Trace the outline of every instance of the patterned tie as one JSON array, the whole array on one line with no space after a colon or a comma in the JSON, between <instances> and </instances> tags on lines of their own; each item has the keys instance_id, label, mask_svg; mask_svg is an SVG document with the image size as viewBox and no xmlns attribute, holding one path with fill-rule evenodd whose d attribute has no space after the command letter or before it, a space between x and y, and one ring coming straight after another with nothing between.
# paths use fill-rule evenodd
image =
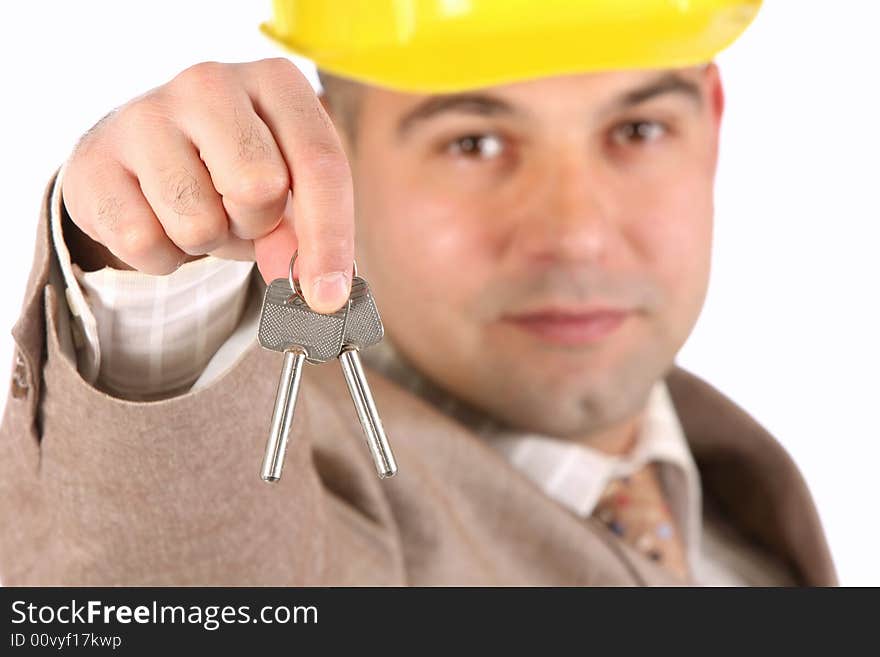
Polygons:
<instances>
[{"instance_id":1,"label":"patterned tie","mask_svg":"<svg viewBox=\"0 0 880 657\"><path fill-rule=\"evenodd\" d=\"M602 494L592 514L605 524L616 535L652 560L657 562L682 578L688 578L688 567L681 535L664 497L655 463L649 463L630 475L611 480Z\"/></svg>"}]
</instances>

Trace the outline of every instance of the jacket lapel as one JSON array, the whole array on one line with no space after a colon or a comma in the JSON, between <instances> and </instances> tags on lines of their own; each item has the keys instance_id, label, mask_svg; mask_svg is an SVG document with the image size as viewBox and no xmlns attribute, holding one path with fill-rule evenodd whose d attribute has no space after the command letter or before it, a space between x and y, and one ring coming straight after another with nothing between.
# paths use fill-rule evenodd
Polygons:
<instances>
[{"instance_id":1,"label":"jacket lapel","mask_svg":"<svg viewBox=\"0 0 880 657\"><path fill-rule=\"evenodd\" d=\"M667 377L667 385L700 473L704 495L713 497L723 511L740 531L789 563L803 585L818 586L837 586L838 580L817 511L803 477L786 451L769 433L744 411L702 379L676 366Z\"/></svg>"}]
</instances>

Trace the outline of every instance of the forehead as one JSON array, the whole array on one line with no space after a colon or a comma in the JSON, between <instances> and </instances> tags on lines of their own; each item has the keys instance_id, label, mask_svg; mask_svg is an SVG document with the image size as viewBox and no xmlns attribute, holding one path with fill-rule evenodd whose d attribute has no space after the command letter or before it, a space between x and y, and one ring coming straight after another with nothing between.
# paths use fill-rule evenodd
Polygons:
<instances>
[{"instance_id":1,"label":"forehead","mask_svg":"<svg viewBox=\"0 0 880 657\"><path fill-rule=\"evenodd\" d=\"M616 107L636 104L664 95L690 97L693 101L701 95L704 66L675 69L618 71L576 74L543 78L495 86L454 94L441 94L435 95L407 93L371 86L365 86L363 99L365 108L385 117L405 115L416 110L416 119L426 119L453 111L483 114L518 114L524 117L541 115L543 109L562 106L576 106L583 110L610 110Z\"/></svg>"}]
</instances>

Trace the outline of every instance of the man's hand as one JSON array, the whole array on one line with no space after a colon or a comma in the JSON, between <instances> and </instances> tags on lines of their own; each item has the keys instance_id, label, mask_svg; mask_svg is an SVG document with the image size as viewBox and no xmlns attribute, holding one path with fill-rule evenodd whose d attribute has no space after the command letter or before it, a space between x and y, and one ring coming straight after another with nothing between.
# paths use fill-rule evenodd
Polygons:
<instances>
[{"instance_id":1,"label":"man's hand","mask_svg":"<svg viewBox=\"0 0 880 657\"><path fill-rule=\"evenodd\" d=\"M167 83L131 101L103 119L81 139L70 160L62 184L65 207L78 228L132 268L151 274L169 274L185 261L206 254L235 259L255 259L265 280L285 276L294 248L299 250L297 268L307 302L320 313L338 310L348 298L354 252L353 199L350 169L335 129L306 78L289 60L279 58L243 64L202 63L191 67Z\"/></svg>"}]
</instances>

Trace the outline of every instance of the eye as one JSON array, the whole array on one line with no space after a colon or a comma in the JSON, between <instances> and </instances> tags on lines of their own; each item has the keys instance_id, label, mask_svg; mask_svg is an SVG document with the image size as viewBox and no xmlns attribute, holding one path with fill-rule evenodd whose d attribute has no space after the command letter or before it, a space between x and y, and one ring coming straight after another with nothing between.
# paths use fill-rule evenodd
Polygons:
<instances>
[{"instance_id":1,"label":"eye","mask_svg":"<svg viewBox=\"0 0 880 657\"><path fill-rule=\"evenodd\" d=\"M504 146L502 139L498 136L493 134L477 134L460 137L451 142L448 147L449 152L454 155L458 155L475 159L488 159L496 157L502 153Z\"/></svg>"},{"instance_id":2,"label":"eye","mask_svg":"<svg viewBox=\"0 0 880 657\"><path fill-rule=\"evenodd\" d=\"M612 140L617 144L621 145L647 143L655 141L666 134L668 130L666 126L660 122L639 120L623 123L614 128L612 135Z\"/></svg>"}]
</instances>

